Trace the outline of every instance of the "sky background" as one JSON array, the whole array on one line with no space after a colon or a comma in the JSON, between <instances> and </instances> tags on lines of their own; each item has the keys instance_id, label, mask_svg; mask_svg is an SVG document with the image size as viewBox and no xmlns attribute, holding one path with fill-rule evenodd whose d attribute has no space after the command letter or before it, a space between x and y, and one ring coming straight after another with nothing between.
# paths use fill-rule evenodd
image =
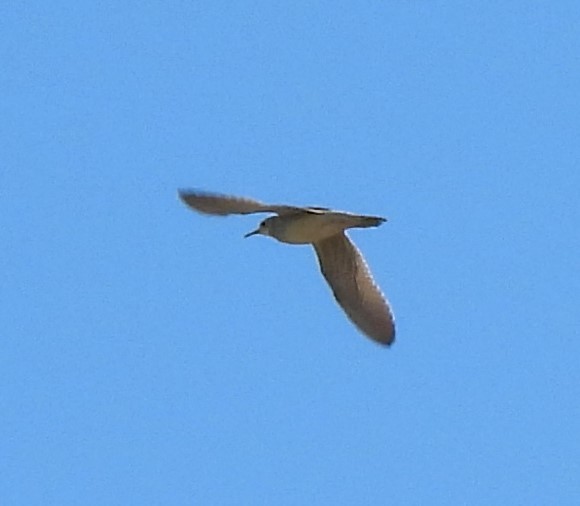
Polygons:
<instances>
[{"instance_id":1,"label":"sky background","mask_svg":"<svg viewBox=\"0 0 580 506\"><path fill-rule=\"evenodd\" d=\"M572 505L580 502L580 141L580 2L400 0L382 2L150 1L102 2L3 2L0 11L0 499L1 505L158 505L547 504ZM381 228L351 232L394 308L398 341L386 350L360 335L335 304L309 247L286 246L264 237L242 239L263 217L220 218L197 215L178 202L176 189L189 187L245 195L271 202L326 206L389 217Z\"/></svg>"}]
</instances>

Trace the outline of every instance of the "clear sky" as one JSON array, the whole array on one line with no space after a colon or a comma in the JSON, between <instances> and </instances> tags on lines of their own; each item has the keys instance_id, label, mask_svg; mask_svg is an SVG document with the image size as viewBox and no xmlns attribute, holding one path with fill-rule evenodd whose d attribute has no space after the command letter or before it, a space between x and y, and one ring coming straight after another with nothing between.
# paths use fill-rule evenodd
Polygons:
<instances>
[{"instance_id":1,"label":"clear sky","mask_svg":"<svg viewBox=\"0 0 580 506\"><path fill-rule=\"evenodd\" d=\"M4 2L0 10L0 345L0 501L1 505L320 505L580 504L580 3L576 1L459 1L399 0L387 2L148 1L106 2ZM177 200L176 189L190 187L249 196L271 202L326 206L389 217L383 227L351 233L392 304L397 322L397 342L385 350L360 335L337 307L308 246L286 246L264 237L242 238L262 217L209 218L193 213Z\"/></svg>"}]
</instances>

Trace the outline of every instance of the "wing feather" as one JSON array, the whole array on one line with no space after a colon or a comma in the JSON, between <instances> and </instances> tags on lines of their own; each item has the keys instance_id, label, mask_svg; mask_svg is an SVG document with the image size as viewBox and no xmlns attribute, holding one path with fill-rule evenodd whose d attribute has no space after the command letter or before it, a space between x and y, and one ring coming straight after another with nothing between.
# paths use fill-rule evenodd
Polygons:
<instances>
[{"instance_id":1,"label":"wing feather","mask_svg":"<svg viewBox=\"0 0 580 506\"><path fill-rule=\"evenodd\" d=\"M204 214L224 216L234 214L248 214L268 212L281 215L307 211L303 208L284 205L272 205L248 198L231 196L194 190L180 190L178 194L181 200L187 205L194 210Z\"/></svg>"},{"instance_id":2,"label":"wing feather","mask_svg":"<svg viewBox=\"0 0 580 506\"><path fill-rule=\"evenodd\" d=\"M387 301L373 279L369 269L363 257L358 249L345 233L341 233L313 244L317 255L322 273L333 291L334 297L350 319L362 332L375 341L384 345L391 345L395 338L395 330L393 314Z\"/></svg>"}]
</instances>

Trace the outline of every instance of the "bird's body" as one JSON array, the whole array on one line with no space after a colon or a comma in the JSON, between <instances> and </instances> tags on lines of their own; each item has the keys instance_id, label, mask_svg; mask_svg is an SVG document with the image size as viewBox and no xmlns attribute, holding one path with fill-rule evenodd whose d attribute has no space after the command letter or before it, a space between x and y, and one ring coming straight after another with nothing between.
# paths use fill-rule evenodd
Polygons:
<instances>
[{"instance_id":1,"label":"bird's body","mask_svg":"<svg viewBox=\"0 0 580 506\"><path fill-rule=\"evenodd\" d=\"M259 234L273 237L281 242L289 244L312 244L318 257L321 270L331 288L336 299L353 323L370 338L381 344L391 345L395 338L394 321L389 305L374 281L364 259L356 247L344 232L350 228L364 228L380 226L386 219L379 217L354 214L317 207L301 207L282 205L270 205L249 199L195 191L180 191L179 196L189 207L201 213L213 215L246 214L265 212L277 214L262 221L258 229L246 235L246 237Z\"/></svg>"},{"instance_id":2,"label":"bird's body","mask_svg":"<svg viewBox=\"0 0 580 506\"><path fill-rule=\"evenodd\" d=\"M268 234L281 242L291 244L312 244L340 233L348 228L376 226L385 220L381 218L369 217L329 211L315 213L303 212L282 216L274 216L266 219Z\"/></svg>"}]
</instances>

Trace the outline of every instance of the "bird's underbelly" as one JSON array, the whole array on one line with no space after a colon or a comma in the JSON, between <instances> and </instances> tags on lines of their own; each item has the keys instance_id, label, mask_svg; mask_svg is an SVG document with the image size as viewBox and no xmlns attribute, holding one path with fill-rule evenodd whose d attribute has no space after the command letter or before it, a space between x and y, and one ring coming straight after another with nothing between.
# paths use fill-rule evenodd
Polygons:
<instances>
[{"instance_id":1,"label":"bird's underbelly","mask_svg":"<svg viewBox=\"0 0 580 506\"><path fill-rule=\"evenodd\" d=\"M346 228L345 223L341 223L340 220L332 220L326 215L306 215L289 220L281 231L276 235L276 239L282 242L292 244L310 244L327 238L341 232Z\"/></svg>"}]
</instances>

